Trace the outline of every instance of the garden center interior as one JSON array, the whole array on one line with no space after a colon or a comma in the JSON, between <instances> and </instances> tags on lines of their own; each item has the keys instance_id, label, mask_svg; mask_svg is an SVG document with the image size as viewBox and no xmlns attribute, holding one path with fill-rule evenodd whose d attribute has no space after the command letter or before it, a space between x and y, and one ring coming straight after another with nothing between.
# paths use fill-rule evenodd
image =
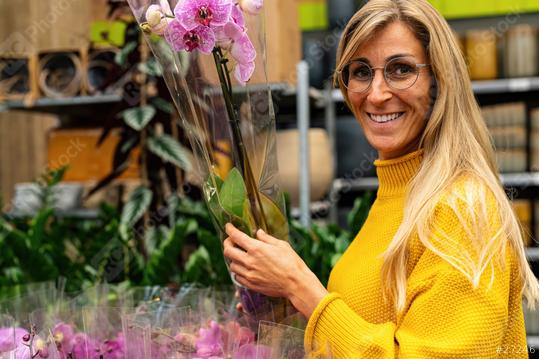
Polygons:
<instances>
[{"instance_id":1,"label":"garden center interior","mask_svg":"<svg viewBox=\"0 0 539 359\"><path fill-rule=\"evenodd\" d=\"M11 308L28 299L38 285L57 285L62 277L62 293L79 293L102 282L118 287L159 286L178 289L187 284L214 288L231 284L221 247L222 234L213 227L218 222L204 200L208 194L208 169L224 179L235 165L234 156L242 156L224 134L225 120L201 124L208 106L224 114L230 110L218 84L223 82L200 56L169 59L145 28L152 21L143 22L135 6L164 3L156 0L0 0L0 329L5 324L3 315L17 319ZM269 121L246 120L246 147L253 154L248 169L265 176L269 188L279 188L285 195L278 203L285 211L292 245L325 285L330 271L360 229L375 198L379 183L373 163L378 157L333 81L338 44L347 21L367 0L265 0L261 20L246 19L257 52L255 73L245 87L233 82L234 98L250 106L236 106L239 114L251 109ZM539 275L539 148L539 0L429 0L448 21L466 59L473 90L494 145L501 179L523 230L527 257L535 274ZM524 309L528 346L539 349L539 313ZM182 85L192 78L173 66L187 62L205 79ZM268 143L264 157L256 157L262 135ZM264 171L278 171L278 180ZM208 88L198 97L201 82ZM197 136L201 128L209 133ZM244 185L252 186L247 175Z\"/></svg>"}]
</instances>

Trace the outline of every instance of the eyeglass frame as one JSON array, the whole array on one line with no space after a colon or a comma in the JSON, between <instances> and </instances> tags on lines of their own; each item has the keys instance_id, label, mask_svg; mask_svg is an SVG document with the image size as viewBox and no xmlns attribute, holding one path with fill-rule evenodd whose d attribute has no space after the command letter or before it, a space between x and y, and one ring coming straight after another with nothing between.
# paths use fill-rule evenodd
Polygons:
<instances>
[{"instance_id":1,"label":"eyeglass frame","mask_svg":"<svg viewBox=\"0 0 539 359\"><path fill-rule=\"evenodd\" d=\"M383 74L384 80L389 87L395 90L400 91L408 90L410 88L416 83L418 79L422 69L430 66L430 64L423 63L423 64L416 63L414 67L418 70L417 72L416 79L412 82L410 86L402 89L396 88L388 81L386 73L386 68L388 64L393 61L399 59L407 57L405 56L400 56L391 59L385 63L384 67L373 67L369 64L359 59L352 60L348 62L340 69L336 71L339 76L339 80L344 86L346 88L355 93L363 93L367 91L371 88L377 70L383 70ZM364 90L358 91L350 90L343 80L342 75L344 68L355 62L359 62L366 65L369 69L371 73L370 81L368 86Z\"/></svg>"}]
</instances>

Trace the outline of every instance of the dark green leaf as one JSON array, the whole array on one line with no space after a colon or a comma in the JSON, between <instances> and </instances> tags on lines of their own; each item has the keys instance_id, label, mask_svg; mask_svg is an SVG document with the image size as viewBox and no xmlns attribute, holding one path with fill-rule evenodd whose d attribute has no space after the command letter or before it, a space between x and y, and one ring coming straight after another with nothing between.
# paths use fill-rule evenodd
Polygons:
<instances>
[{"instance_id":1,"label":"dark green leaf","mask_svg":"<svg viewBox=\"0 0 539 359\"><path fill-rule=\"evenodd\" d=\"M161 134L163 135L149 137L147 144L149 150L161 158L165 161L170 162L187 171L191 169L191 164L187 155L187 151L177 140L170 136L165 134Z\"/></svg>"},{"instance_id":2,"label":"dark green leaf","mask_svg":"<svg viewBox=\"0 0 539 359\"><path fill-rule=\"evenodd\" d=\"M164 112L170 114L174 113L174 107L171 103L160 97L153 97L150 101L155 107Z\"/></svg>"},{"instance_id":3,"label":"dark green leaf","mask_svg":"<svg viewBox=\"0 0 539 359\"><path fill-rule=\"evenodd\" d=\"M137 136L131 136L131 137L122 143L121 142L120 152L125 153L127 153L133 149L139 141L139 137Z\"/></svg>"},{"instance_id":4,"label":"dark green leaf","mask_svg":"<svg viewBox=\"0 0 539 359\"><path fill-rule=\"evenodd\" d=\"M330 264L332 268L333 267L334 267L338 260L341 258L342 254L343 253L336 253L331 256Z\"/></svg>"},{"instance_id":5,"label":"dark green leaf","mask_svg":"<svg viewBox=\"0 0 539 359\"><path fill-rule=\"evenodd\" d=\"M354 202L353 209L349 213L347 217L347 223L350 228L350 230L353 235L357 234L363 225L367 218L370 208L372 197L372 192L367 192L361 197L357 198Z\"/></svg>"},{"instance_id":6,"label":"dark green leaf","mask_svg":"<svg viewBox=\"0 0 539 359\"><path fill-rule=\"evenodd\" d=\"M178 263L183 245L187 237L197 231L197 223L193 220L188 220L177 223L167 239L161 243L158 249L151 253L148 263L144 269L143 283L147 285L163 285L168 284L169 279L178 271Z\"/></svg>"},{"instance_id":7,"label":"dark green leaf","mask_svg":"<svg viewBox=\"0 0 539 359\"><path fill-rule=\"evenodd\" d=\"M54 186L58 184L62 179L68 167L66 166L59 167L61 168L51 170L50 174L49 175L48 185L50 186Z\"/></svg>"},{"instance_id":8,"label":"dark green leaf","mask_svg":"<svg viewBox=\"0 0 539 359\"><path fill-rule=\"evenodd\" d=\"M184 277L184 281L191 282L208 282L208 275L212 275L210 257L208 251L204 246L200 246L196 251L191 254L187 261L185 266Z\"/></svg>"},{"instance_id":9,"label":"dark green leaf","mask_svg":"<svg viewBox=\"0 0 539 359\"><path fill-rule=\"evenodd\" d=\"M116 54L115 58L115 62L121 66L123 66L125 63L130 53L136 49L138 45L136 41L132 41L128 43Z\"/></svg>"},{"instance_id":10,"label":"dark green leaf","mask_svg":"<svg viewBox=\"0 0 539 359\"><path fill-rule=\"evenodd\" d=\"M120 113L119 115L124 119L125 123L135 130L140 131L148 124L155 115L156 112L154 107L148 105L139 107L127 109Z\"/></svg>"},{"instance_id":11,"label":"dark green leaf","mask_svg":"<svg viewBox=\"0 0 539 359\"><path fill-rule=\"evenodd\" d=\"M159 247L162 242L168 237L170 232L168 228L164 226L157 227L149 227L146 231L144 237L145 248L147 253L152 253L155 249Z\"/></svg>"},{"instance_id":12,"label":"dark green leaf","mask_svg":"<svg viewBox=\"0 0 539 359\"><path fill-rule=\"evenodd\" d=\"M35 248L39 248L47 237L47 233L46 232L48 223L52 216L55 211L51 208L44 208L38 212L36 216L32 219L29 231L29 237L31 245Z\"/></svg>"},{"instance_id":13,"label":"dark green leaf","mask_svg":"<svg viewBox=\"0 0 539 359\"><path fill-rule=\"evenodd\" d=\"M209 231L201 228L197 232L197 237L199 241L208 251L210 259L211 266L213 270L217 277L216 279L216 283L209 283L212 284L216 284L221 285L231 283L230 277L225 261L223 253L223 248L220 240L214 233Z\"/></svg>"},{"instance_id":14,"label":"dark green leaf","mask_svg":"<svg viewBox=\"0 0 539 359\"><path fill-rule=\"evenodd\" d=\"M151 76L153 76L157 77L162 76L162 70L160 66L154 57L153 57L148 60L148 61L144 63L140 63L138 66L139 71L140 71Z\"/></svg>"},{"instance_id":15,"label":"dark green leaf","mask_svg":"<svg viewBox=\"0 0 539 359\"><path fill-rule=\"evenodd\" d=\"M335 244L335 252L338 253L344 253L344 252L348 247L350 243L349 238L347 234L343 234L336 239Z\"/></svg>"},{"instance_id":16,"label":"dark green leaf","mask_svg":"<svg viewBox=\"0 0 539 359\"><path fill-rule=\"evenodd\" d=\"M98 191L102 189L108 185L115 179L125 172L129 166L129 161L126 161L119 165L118 167L114 168L112 172L104 178L99 181L88 193L85 197L87 199Z\"/></svg>"},{"instance_id":17,"label":"dark green leaf","mask_svg":"<svg viewBox=\"0 0 539 359\"><path fill-rule=\"evenodd\" d=\"M125 239L127 234L128 229L136 223L144 214L147 210L151 203L153 194L151 190L144 186L139 186L132 192L126 204L123 209L121 216L120 225L123 238Z\"/></svg>"}]
</instances>

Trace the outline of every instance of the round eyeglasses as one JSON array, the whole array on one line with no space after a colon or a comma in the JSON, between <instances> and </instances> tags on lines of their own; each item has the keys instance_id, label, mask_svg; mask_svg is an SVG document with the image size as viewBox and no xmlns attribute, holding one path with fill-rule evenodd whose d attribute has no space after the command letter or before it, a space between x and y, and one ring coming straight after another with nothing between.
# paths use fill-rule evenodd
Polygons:
<instances>
[{"instance_id":1,"label":"round eyeglasses","mask_svg":"<svg viewBox=\"0 0 539 359\"><path fill-rule=\"evenodd\" d=\"M404 90L409 88L414 85L418 78L421 70L430 64L417 64L412 62L408 59L402 57L398 57L390 60L386 63L384 67L372 67L368 64L360 60L353 60L343 66L341 70L337 71L341 83L349 90L353 92L359 93L367 91L370 87L374 78L375 70L379 69L383 69L384 78L390 87L397 90Z\"/></svg>"}]
</instances>

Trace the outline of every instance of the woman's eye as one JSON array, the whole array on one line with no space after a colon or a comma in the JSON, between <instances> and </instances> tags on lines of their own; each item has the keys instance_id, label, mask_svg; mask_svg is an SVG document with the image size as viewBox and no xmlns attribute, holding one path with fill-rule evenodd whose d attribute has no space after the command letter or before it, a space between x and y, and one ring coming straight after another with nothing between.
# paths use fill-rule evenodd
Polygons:
<instances>
[{"instance_id":1,"label":"woman's eye","mask_svg":"<svg viewBox=\"0 0 539 359\"><path fill-rule=\"evenodd\" d=\"M359 79L366 79L370 78L370 69L366 66L359 66L361 67L354 68L351 72L353 77Z\"/></svg>"},{"instance_id":2,"label":"woman's eye","mask_svg":"<svg viewBox=\"0 0 539 359\"><path fill-rule=\"evenodd\" d=\"M412 65L403 63L398 63L400 64L395 64L388 68L389 75L402 76L408 75L413 73L414 69Z\"/></svg>"}]
</instances>

